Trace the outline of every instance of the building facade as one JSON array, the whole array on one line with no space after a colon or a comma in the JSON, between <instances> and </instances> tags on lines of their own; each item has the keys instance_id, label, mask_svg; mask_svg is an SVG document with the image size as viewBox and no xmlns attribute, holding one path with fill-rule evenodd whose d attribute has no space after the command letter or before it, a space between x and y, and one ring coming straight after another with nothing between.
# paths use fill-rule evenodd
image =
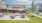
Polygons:
<instances>
[{"instance_id":1,"label":"building facade","mask_svg":"<svg viewBox=\"0 0 42 23\"><path fill-rule=\"evenodd\" d=\"M42 3L39 3L35 4L35 12L37 13L42 12Z\"/></svg>"},{"instance_id":2,"label":"building facade","mask_svg":"<svg viewBox=\"0 0 42 23\"><path fill-rule=\"evenodd\" d=\"M26 12L26 8L25 5L10 5L6 4L4 0L0 0L0 13L5 13L3 12L12 13L21 13L19 12L24 13Z\"/></svg>"}]
</instances>

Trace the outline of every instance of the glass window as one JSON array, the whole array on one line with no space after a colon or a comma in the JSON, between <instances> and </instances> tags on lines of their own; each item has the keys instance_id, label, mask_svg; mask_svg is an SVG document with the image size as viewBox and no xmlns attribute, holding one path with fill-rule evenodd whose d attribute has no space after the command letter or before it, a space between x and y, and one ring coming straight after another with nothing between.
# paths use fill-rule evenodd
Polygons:
<instances>
[{"instance_id":1,"label":"glass window","mask_svg":"<svg viewBox=\"0 0 42 23\"><path fill-rule=\"evenodd\" d=\"M7 10L2 9L2 12L7 12Z\"/></svg>"},{"instance_id":2,"label":"glass window","mask_svg":"<svg viewBox=\"0 0 42 23\"><path fill-rule=\"evenodd\" d=\"M2 10L2 14L4 11L5 10Z\"/></svg>"},{"instance_id":3,"label":"glass window","mask_svg":"<svg viewBox=\"0 0 42 23\"><path fill-rule=\"evenodd\" d=\"M2 2L6 0L1 0Z\"/></svg>"},{"instance_id":4,"label":"glass window","mask_svg":"<svg viewBox=\"0 0 42 23\"><path fill-rule=\"evenodd\" d=\"M8 12L11 12L11 10L8 10Z\"/></svg>"},{"instance_id":5,"label":"glass window","mask_svg":"<svg viewBox=\"0 0 42 23\"><path fill-rule=\"evenodd\" d=\"M42 9L42 3L40 6L40 9Z\"/></svg>"},{"instance_id":6,"label":"glass window","mask_svg":"<svg viewBox=\"0 0 42 23\"><path fill-rule=\"evenodd\" d=\"M7 12L7 10L4 11Z\"/></svg>"},{"instance_id":7,"label":"glass window","mask_svg":"<svg viewBox=\"0 0 42 23\"><path fill-rule=\"evenodd\" d=\"M15 14L15 9L14 12Z\"/></svg>"},{"instance_id":8,"label":"glass window","mask_svg":"<svg viewBox=\"0 0 42 23\"><path fill-rule=\"evenodd\" d=\"M15 8L17 7L12 7Z\"/></svg>"},{"instance_id":9,"label":"glass window","mask_svg":"<svg viewBox=\"0 0 42 23\"><path fill-rule=\"evenodd\" d=\"M42 9L42 4L40 5L39 6L39 10L41 13Z\"/></svg>"}]
</instances>

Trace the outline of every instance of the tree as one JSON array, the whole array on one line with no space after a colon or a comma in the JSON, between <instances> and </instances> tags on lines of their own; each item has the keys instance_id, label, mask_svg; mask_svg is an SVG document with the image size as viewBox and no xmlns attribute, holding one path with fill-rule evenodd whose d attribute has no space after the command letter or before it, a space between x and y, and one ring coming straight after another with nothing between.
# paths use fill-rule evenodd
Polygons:
<instances>
[{"instance_id":1,"label":"tree","mask_svg":"<svg viewBox=\"0 0 42 23\"><path fill-rule=\"evenodd\" d=\"M33 1L32 3L31 12L33 13L35 9L35 6Z\"/></svg>"}]
</instances>

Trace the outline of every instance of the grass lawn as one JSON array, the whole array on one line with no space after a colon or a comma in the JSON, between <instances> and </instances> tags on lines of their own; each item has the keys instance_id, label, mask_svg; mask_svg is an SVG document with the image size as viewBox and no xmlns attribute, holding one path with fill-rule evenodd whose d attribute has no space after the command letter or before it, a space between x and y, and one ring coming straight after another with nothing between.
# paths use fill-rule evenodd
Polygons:
<instances>
[{"instance_id":1,"label":"grass lawn","mask_svg":"<svg viewBox=\"0 0 42 23\"><path fill-rule=\"evenodd\" d=\"M33 15L29 14L25 14L31 19L29 20L0 20L0 23L42 23L42 19L37 17L30 17Z\"/></svg>"}]
</instances>

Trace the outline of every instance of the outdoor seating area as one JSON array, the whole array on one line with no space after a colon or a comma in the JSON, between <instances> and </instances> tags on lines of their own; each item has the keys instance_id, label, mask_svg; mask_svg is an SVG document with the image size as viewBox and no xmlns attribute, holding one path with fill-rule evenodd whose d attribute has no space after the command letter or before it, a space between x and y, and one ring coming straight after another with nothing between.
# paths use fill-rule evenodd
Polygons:
<instances>
[{"instance_id":1,"label":"outdoor seating area","mask_svg":"<svg viewBox=\"0 0 42 23\"><path fill-rule=\"evenodd\" d=\"M25 18L21 18L20 16L13 17L15 16L9 17L11 16L3 16L5 17L1 17L0 20L30 20L26 15Z\"/></svg>"}]
</instances>

